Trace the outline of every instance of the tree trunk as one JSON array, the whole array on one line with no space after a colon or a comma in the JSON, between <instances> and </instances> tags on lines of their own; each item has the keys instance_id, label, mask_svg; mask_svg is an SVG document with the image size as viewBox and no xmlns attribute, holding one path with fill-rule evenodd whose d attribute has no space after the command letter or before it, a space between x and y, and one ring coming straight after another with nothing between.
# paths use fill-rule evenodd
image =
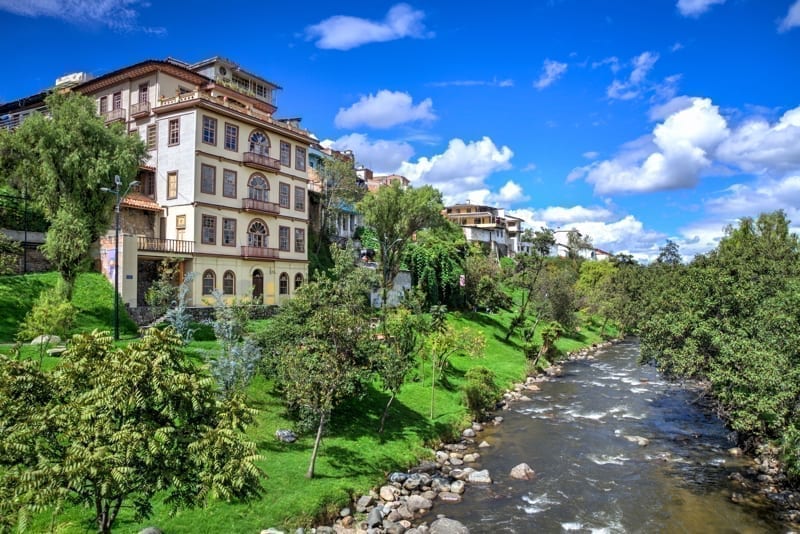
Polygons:
<instances>
[{"instance_id":1,"label":"tree trunk","mask_svg":"<svg viewBox=\"0 0 800 534\"><path fill-rule=\"evenodd\" d=\"M306 478L311 479L314 475L315 463L318 452L319 447L321 440L325 422L325 413L321 412L319 424L315 440L311 458L310 463L308 470L306 474Z\"/></svg>"},{"instance_id":2,"label":"tree trunk","mask_svg":"<svg viewBox=\"0 0 800 534\"><path fill-rule=\"evenodd\" d=\"M383 433L384 427L385 420L388 414L389 408L395 397L395 395L393 391L388 402L386 406L385 407L383 414L380 421L380 427L378 431L379 433Z\"/></svg>"},{"instance_id":3,"label":"tree trunk","mask_svg":"<svg viewBox=\"0 0 800 534\"><path fill-rule=\"evenodd\" d=\"M605 334L604 333L606 325L608 321L608 317L604 317L604 321L601 327L601 331L600 333L601 337L605 338Z\"/></svg>"},{"instance_id":4,"label":"tree trunk","mask_svg":"<svg viewBox=\"0 0 800 534\"><path fill-rule=\"evenodd\" d=\"M430 418L433 419L434 417L435 392L435 376L436 366L435 359L432 355L431 361L432 359L432 373L431 396L431 405Z\"/></svg>"}]
</instances>

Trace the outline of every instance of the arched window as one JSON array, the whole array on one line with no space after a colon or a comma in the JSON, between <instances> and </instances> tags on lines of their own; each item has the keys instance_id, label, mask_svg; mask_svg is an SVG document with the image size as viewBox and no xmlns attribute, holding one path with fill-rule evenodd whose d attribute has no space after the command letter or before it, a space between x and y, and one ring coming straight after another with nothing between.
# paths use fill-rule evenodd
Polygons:
<instances>
[{"instance_id":1,"label":"arched window","mask_svg":"<svg viewBox=\"0 0 800 534\"><path fill-rule=\"evenodd\" d=\"M248 183L248 195L250 199L261 201L269 201L269 185L266 179L261 174L254 174L250 179Z\"/></svg>"},{"instance_id":2,"label":"arched window","mask_svg":"<svg viewBox=\"0 0 800 534\"><path fill-rule=\"evenodd\" d=\"M299 289L302 285L304 281L303 275L301 273L297 273L295 277L294 282L294 288L295 290Z\"/></svg>"},{"instance_id":3,"label":"arched window","mask_svg":"<svg viewBox=\"0 0 800 534\"><path fill-rule=\"evenodd\" d=\"M289 277L287 273L281 273L279 277L279 294L284 295L289 295Z\"/></svg>"},{"instance_id":4,"label":"arched window","mask_svg":"<svg viewBox=\"0 0 800 534\"><path fill-rule=\"evenodd\" d=\"M207 270L203 273L202 280L202 295L211 295L216 285L216 276L213 270Z\"/></svg>"},{"instance_id":5,"label":"arched window","mask_svg":"<svg viewBox=\"0 0 800 534\"><path fill-rule=\"evenodd\" d=\"M229 270L224 273L223 278L223 285L222 283L223 290L223 294L230 295L235 294L235 274Z\"/></svg>"},{"instance_id":6,"label":"arched window","mask_svg":"<svg viewBox=\"0 0 800 534\"><path fill-rule=\"evenodd\" d=\"M254 220L250 225L248 229L248 246L266 248L268 247L268 230L265 224L260 220Z\"/></svg>"},{"instance_id":7,"label":"arched window","mask_svg":"<svg viewBox=\"0 0 800 534\"><path fill-rule=\"evenodd\" d=\"M260 155L267 156L269 155L270 143L269 138L263 133L259 131L255 131L250 135L249 142L249 151Z\"/></svg>"}]
</instances>

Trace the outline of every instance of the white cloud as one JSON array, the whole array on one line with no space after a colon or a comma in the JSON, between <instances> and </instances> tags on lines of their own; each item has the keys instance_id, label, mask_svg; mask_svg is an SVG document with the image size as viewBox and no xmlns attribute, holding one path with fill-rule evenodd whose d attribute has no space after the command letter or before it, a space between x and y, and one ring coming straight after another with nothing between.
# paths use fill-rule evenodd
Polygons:
<instances>
[{"instance_id":1,"label":"white cloud","mask_svg":"<svg viewBox=\"0 0 800 534\"><path fill-rule=\"evenodd\" d=\"M800 27L800 0L796 0L790 7L787 14L780 22L777 30L782 33L796 27Z\"/></svg>"},{"instance_id":2,"label":"white cloud","mask_svg":"<svg viewBox=\"0 0 800 534\"><path fill-rule=\"evenodd\" d=\"M713 214L729 218L734 217L756 216L761 213L782 209L787 212L789 218L797 222L800 214L800 173L790 175L781 179L772 179L768 178L759 180L752 184L735 184L727 188L722 195L708 201L706 205L708 211Z\"/></svg>"},{"instance_id":3,"label":"white cloud","mask_svg":"<svg viewBox=\"0 0 800 534\"><path fill-rule=\"evenodd\" d=\"M548 207L538 212L539 218L558 225L583 221L608 221L613 215L609 209L600 207L588 208L579 205L568 207Z\"/></svg>"},{"instance_id":4,"label":"white cloud","mask_svg":"<svg viewBox=\"0 0 800 534\"><path fill-rule=\"evenodd\" d=\"M509 204L516 203L528 200L529 198L524 192L521 186L512 180L508 180L500 189L497 195L493 195L493 201L499 204Z\"/></svg>"},{"instance_id":5,"label":"white cloud","mask_svg":"<svg viewBox=\"0 0 800 534\"><path fill-rule=\"evenodd\" d=\"M391 8L383 21L376 21L350 16L339 15L328 18L315 25L308 26L305 30L306 40L314 40L317 47L323 49L348 50L370 43L391 41L407 37L418 38L427 38L432 37L433 33L427 31L422 21L426 15L423 11L414 9L406 3L400 3Z\"/></svg>"},{"instance_id":6,"label":"white cloud","mask_svg":"<svg viewBox=\"0 0 800 534\"><path fill-rule=\"evenodd\" d=\"M656 127L651 135L642 137L625 145L616 157L573 170L567 180L574 180L581 177L593 185L598 194L645 192L693 187L699 179L701 172L711 166L711 155L716 148L729 134L726 121L719 113L718 107L713 105L709 99L694 98L691 106L674 113Z\"/></svg>"},{"instance_id":7,"label":"white cloud","mask_svg":"<svg viewBox=\"0 0 800 534\"><path fill-rule=\"evenodd\" d=\"M609 65L612 72L615 73L619 71L621 67L619 60L616 56L612 56L603 59L603 60L591 63L591 67L594 69L605 65Z\"/></svg>"},{"instance_id":8,"label":"white cloud","mask_svg":"<svg viewBox=\"0 0 800 534\"><path fill-rule=\"evenodd\" d=\"M726 0L678 0L677 7L682 16L689 17L698 17L710 9L713 5L720 4L724 4Z\"/></svg>"},{"instance_id":9,"label":"white cloud","mask_svg":"<svg viewBox=\"0 0 800 534\"><path fill-rule=\"evenodd\" d=\"M166 30L160 27L142 27L138 25L137 20L138 16L137 7L149 7L149 3L143 0L24 0L0 0L0 9L18 15L33 17L47 17L59 19L75 24L98 24L118 31L140 31L152 34L165 34Z\"/></svg>"},{"instance_id":10,"label":"white cloud","mask_svg":"<svg viewBox=\"0 0 800 534\"><path fill-rule=\"evenodd\" d=\"M583 157L587 159L592 160L597 159L599 156L599 152L595 151L587 151L582 154Z\"/></svg>"},{"instance_id":11,"label":"white cloud","mask_svg":"<svg viewBox=\"0 0 800 534\"><path fill-rule=\"evenodd\" d=\"M466 143L458 138L452 139L443 153L429 157L421 157L414 163L405 161L396 168L397 173L407 177L412 183L433 185L441 191L447 204L462 201L466 198L474 202L483 203L492 196L484 181L493 173L511 168L510 160L514 153L506 146L498 148L489 137L484 137L480 140Z\"/></svg>"},{"instance_id":12,"label":"white cloud","mask_svg":"<svg viewBox=\"0 0 800 534\"><path fill-rule=\"evenodd\" d=\"M369 139L367 135L359 133L353 133L334 140L323 140L323 146L330 146L338 150L352 150L358 163L362 164L378 173L391 173L403 163L414 155L414 150L411 145L403 141L379 140L373 141Z\"/></svg>"},{"instance_id":13,"label":"white cloud","mask_svg":"<svg viewBox=\"0 0 800 534\"><path fill-rule=\"evenodd\" d=\"M656 121L663 120L673 114L688 108L692 106L693 99L687 96L679 96L668 100L670 101L655 105L648 110L648 116L651 121Z\"/></svg>"},{"instance_id":14,"label":"white cloud","mask_svg":"<svg viewBox=\"0 0 800 534\"><path fill-rule=\"evenodd\" d=\"M685 48L683 44L679 42L675 42L670 49L671 52L676 52L684 48Z\"/></svg>"},{"instance_id":15,"label":"white cloud","mask_svg":"<svg viewBox=\"0 0 800 534\"><path fill-rule=\"evenodd\" d=\"M562 63L548 59L545 59L542 69L542 73L539 79L534 83L534 87L540 90L549 86L559 79L567 71L568 67L567 63Z\"/></svg>"},{"instance_id":16,"label":"white cloud","mask_svg":"<svg viewBox=\"0 0 800 534\"><path fill-rule=\"evenodd\" d=\"M608 99L625 100L630 100L638 97L641 93L648 74L652 69L659 58L659 54L646 51L631 59L632 70L627 80L623 81L615 79L607 88L606 92Z\"/></svg>"},{"instance_id":17,"label":"white cloud","mask_svg":"<svg viewBox=\"0 0 800 534\"><path fill-rule=\"evenodd\" d=\"M428 98L414 106L411 95L406 93L383 90L374 95L362 96L360 100L347 109L340 108L334 120L336 126L340 128L354 128L361 125L365 125L374 128L388 128L399 124L421 120L426 121L434 120L437 118L432 109L432 100Z\"/></svg>"},{"instance_id":18,"label":"white cloud","mask_svg":"<svg viewBox=\"0 0 800 534\"><path fill-rule=\"evenodd\" d=\"M513 79L500 79L494 78L491 80L457 80L437 82L433 82L427 85L435 87L447 87L449 86L464 87L485 86L506 88L515 86Z\"/></svg>"},{"instance_id":19,"label":"white cloud","mask_svg":"<svg viewBox=\"0 0 800 534\"><path fill-rule=\"evenodd\" d=\"M773 126L760 117L745 122L737 128L729 138L719 147L718 156L721 160L735 165L747 172L762 173L760 172L777 173L800 169L800 106L787 111Z\"/></svg>"}]
</instances>

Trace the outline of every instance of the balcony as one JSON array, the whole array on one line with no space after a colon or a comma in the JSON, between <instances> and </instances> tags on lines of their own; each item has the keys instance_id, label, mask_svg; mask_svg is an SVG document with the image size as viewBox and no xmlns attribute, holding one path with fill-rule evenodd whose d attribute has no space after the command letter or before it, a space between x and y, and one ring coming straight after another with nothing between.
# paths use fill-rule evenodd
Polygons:
<instances>
[{"instance_id":1,"label":"balcony","mask_svg":"<svg viewBox=\"0 0 800 534\"><path fill-rule=\"evenodd\" d=\"M281 167L280 161L271 157L253 152L245 152L243 155L243 163L246 165L263 170L278 172L280 171Z\"/></svg>"},{"instance_id":2,"label":"balcony","mask_svg":"<svg viewBox=\"0 0 800 534\"><path fill-rule=\"evenodd\" d=\"M244 211L255 211L265 213L274 214L276 215L280 213L280 206L276 203L249 198L244 198L242 207Z\"/></svg>"},{"instance_id":3,"label":"balcony","mask_svg":"<svg viewBox=\"0 0 800 534\"><path fill-rule=\"evenodd\" d=\"M150 111L150 101L146 102L142 102L136 103L132 105L130 110L130 114L132 118L140 118L149 115Z\"/></svg>"},{"instance_id":4,"label":"balcony","mask_svg":"<svg viewBox=\"0 0 800 534\"><path fill-rule=\"evenodd\" d=\"M120 108L104 112L102 115L106 123L111 123L117 121L125 121L126 117L124 109Z\"/></svg>"},{"instance_id":5,"label":"balcony","mask_svg":"<svg viewBox=\"0 0 800 534\"><path fill-rule=\"evenodd\" d=\"M241 249L243 259L279 259L279 249L262 247L242 246Z\"/></svg>"},{"instance_id":6,"label":"balcony","mask_svg":"<svg viewBox=\"0 0 800 534\"><path fill-rule=\"evenodd\" d=\"M194 241L154 238L143 236L137 236L137 245L139 251L170 253L190 255L194 253Z\"/></svg>"}]
</instances>

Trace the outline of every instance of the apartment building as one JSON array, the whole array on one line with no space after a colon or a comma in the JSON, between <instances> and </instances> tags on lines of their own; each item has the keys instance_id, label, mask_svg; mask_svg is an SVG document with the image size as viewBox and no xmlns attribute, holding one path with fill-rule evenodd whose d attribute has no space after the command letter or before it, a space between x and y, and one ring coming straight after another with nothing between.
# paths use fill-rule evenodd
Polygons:
<instances>
[{"instance_id":1,"label":"apartment building","mask_svg":"<svg viewBox=\"0 0 800 534\"><path fill-rule=\"evenodd\" d=\"M523 220L506 214L504 209L468 203L463 203L445 207L443 214L447 219L462 227L466 240L469 242L482 244L489 252L498 256L512 256L517 253L526 251L526 245L529 252L529 244L521 243L520 238Z\"/></svg>"},{"instance_id":2,"label":"apartment building","mask_svg":"<svg viewBox=\"0 0 800 534\"><path fill-rule=\"evenodd\" d=\"M61 87L95 98L98 112L107 122L121 121L131 135L141 135L150 153L138 176L139 183L121 202L121 234L116 258L114 228L100 242L100 262L104 273L113 281L118 267L120 292L125 303L133 307L145 305L144 294L157 275L157 267L163 258L179 258L183 273L197 273L191 287L191 305L210 305L209 295L216 289L229 296L256 296L268 304L279 304L307 279L308 199L308 151L315 138L294 119L275 119L277 85L224 58L216 57L192 64L173 59L144 61L92 79L79 73L62 79ZM30 112L42 110L45 93L0 106L0 127L15 128Z\"/></svg>"}]
</instances>

